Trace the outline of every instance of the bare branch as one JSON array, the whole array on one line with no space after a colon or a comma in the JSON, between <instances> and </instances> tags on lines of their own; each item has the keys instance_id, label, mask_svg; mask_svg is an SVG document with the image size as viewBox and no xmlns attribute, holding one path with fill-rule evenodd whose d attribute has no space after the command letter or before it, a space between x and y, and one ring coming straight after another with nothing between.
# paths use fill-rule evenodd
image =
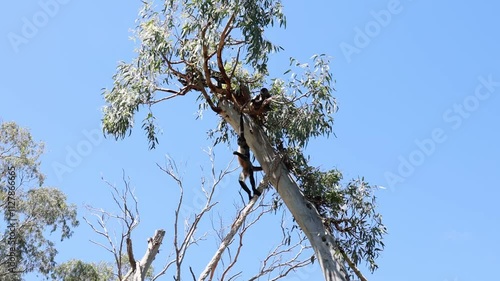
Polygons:
<instances>
[{"instance_id":1,"label":"bare branch","mask_svg":"<svg viewBox=\"0 0 500 281\"><path fill-rule=\"evenodd\" d=\"M243 231L239 233L239 243L237 248L236 253L234 257L229 265L224 271L220 279L222 281L223 281L226 275L233 267L236 263L241 252L241 250L243 246L243 241L244 231ZM211 277L210 279L211 281L215 270L215 268L214 268L211 273ZM245 227L244 230L246 230Z\"/></svg>"},{"instance_id":2,"label":"bare branch","mask_svg":"<svg viewBox=\"0 0 500 281\"><path fill-rule=\"evenodd\" d=\"M90 240L90 242L95 244L99 246L113 254L114 254L114 246L112 242L109 238L107 231L101 231L96 228L86 217L83 217L83 218L86 222L92 229L93 231L102 236L108 239L108 241L111 245L111 247L109 247L101 243L97 242L93 240Z\"/></svg>"},{"instance_id":3,"label":"bare branch","mask_svg":"<svg viewBox=\"0 0 500 281\"><path fill-rule=\"evenodd\" d=\"M97 227L85 217L83 218L91 228L95 232L106 239L109 246L107 246L101 243L91 240L91 242L103 248L113 254L117 270L116 274L119 280L122 280L123 272L123 264L122 260L125 247L127 253L129 262L131 266L131 271L135 271L137 268L137 264L134 258L132 244L132 240L130 239L131 233L135 227L139 224L140 220L138 204L138 201L130 186L129 180L125 178L125 173L123 173L123 179L125 187L123 191L119 191L117 187L103 179L103 180L112 191L111 194L112 198L119 210L119 214L113 214L102 209L98 209L90 206L86 206L93 216L97 217L97 223L99 227ZM122 228L122 232L119 236L118 242L114 242L108 231L107 226L108 220L111 218L118 221ZM129 198L132 198L133 205L133 209L129 209ZM115 241L117 235L115 233Z\"/></svg>"},{"instance_id":4,"label":"bare branch","mask_svg":"<svg viewBox=\"0 0 500 281\"><path fill-rule=\"evenodd\" d=\"M207 102L212 110L216 113L218 114L222 112L222 111L219 107L215 106L210 97L206 91L205 88L200 88L200 90L204 97ZM207 81L210 81L210 79L207 79Z\"/></svg>"},{"instance_id":5,"label":"bare branch","mask_svg":"<svg viewBox=\"0 0 500 281\"><path fill-rule=\"evenodd\" d=\"M231 244L234 237L242 225L246 218L252 211L253 206L254 206L258 199L257 197L254 197L248 204L241 212L238 217L234 222L229 233L226 236L220 245L218 249L197 280L200 281L205 280L210 273L215 269L223 253L230 244ZM259 191L268 186L268 182L265 176L259 185ZM262 198L263 196L258 197Z\"/></svg>"},{"instance_id":6,"label":"bare branch","mask_svg":"<svg viewBox=\"0 0 500 281\"><path fill-rule=\"evenodd\" d=\"M174 98L178 96L185 95L185 92L184 94L180 94L180 92L178 91L168 89L160 88L156 88L156 90L166 92L173 93L172 95L155 100L152 100L147 103L149 105L153 105L160 102Z\"/></svg>"},{"instance_id":7,"label":"bare branch","mask_svg":"<svg viewBox=\"0 0 500 281\"><path fill-rule=\"evenodd\" d=\"M196 238L194 237L199 224L205 214L206 214L219 202L212 202L213 196L217 186L219 185L224 176L226 176L229 172L229 166L216 177L215 170L215 158L213 150L209 149L208 153L212 164L212 168L211 170L213 178L213 182L211 187L207 192L202 186L206 199L205 205L199 213L195 215L194 221L191 224L187 225L187 229L183 240L179 236L179 219L181 207L183 203L183 186L182 181L177 174L175 163L169 159L166 167L157 166L173 179L177 184L181 193L178 204L175 211L174 228L174 250L175 258L166 264L163 268L153 279L154 280L165 274L167 270L172 264L176 264L176 270L175 279L180 281L181 275L181 266L188 248L193 244L197 243L202 238Z\"/></svg>"}]
</instances>

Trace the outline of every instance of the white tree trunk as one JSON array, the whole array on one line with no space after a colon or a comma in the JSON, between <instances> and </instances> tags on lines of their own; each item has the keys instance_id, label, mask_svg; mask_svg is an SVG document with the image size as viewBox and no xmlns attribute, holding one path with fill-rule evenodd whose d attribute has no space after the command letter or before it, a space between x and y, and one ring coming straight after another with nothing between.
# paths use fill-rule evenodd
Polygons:
<instances>
[{"instance_id":1,"label":"white tree trunk","mask_svg":"<svg viewBox=\"0 0 500 281\"><path fill-rule=\"evenodd\" d=\"M244 123L245 137L249 146L272 184L275 188L300 227L307 237L311 245L315 252L317 259L324 274L326 281L347 281L346 272L341 262L341 257L335 252L336 244L333 237L327 230L323 224L318 212L312 204L305 199L298 186L283 163L277 163L278 156L261 127L256 125L250 118L245 118ZM239 131L239 121L240 113L227 102L223 101L217 105L224 111L219 114L237 131Z\"/></svg>"},{"instance_id":2,"label":"white tree trunk","mask_svg":"<svg viewBox=\"0 0 500 281\"><path fill-rule=\"evenodd\" d=\"M158 252L164 236L165 235L165 231L161 229L155 231L154 237L148 239L148 247L145 254L141 260L136 262L136 268L131 270L124 276L123 280L128 281L141 281L145 280L146 274L156 256Z\"/></svg>"}]
</instances>

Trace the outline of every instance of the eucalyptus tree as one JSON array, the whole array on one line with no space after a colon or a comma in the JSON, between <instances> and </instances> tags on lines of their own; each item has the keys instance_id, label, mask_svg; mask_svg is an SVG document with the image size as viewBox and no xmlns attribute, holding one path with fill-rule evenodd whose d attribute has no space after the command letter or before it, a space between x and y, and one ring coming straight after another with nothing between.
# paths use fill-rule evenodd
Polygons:
<instances>
[{"instance_id":1,"label":"eucalyptus tree","mask_svg":"<svg viewBox=\"0 0 500 281\"><path fill-rule=\"evenodd\" d=\"M108 281L117 280L113 274L113 267L111 264L103 262L97 263L87 263L80 260L69 260L57 266L52 275L52 280L59 281L70 281L91 280Z\"/></svg>"},{"instance_id":2,"label":"eucalyptus tree","mask_svg":"<svg viewBox=\"0 0 500 281\"><path fill-rule=\"evenodd\" d=\"M65 194L56 188L43 185L45 177L41 171L39 158L43 152L45 145L34 141L29 131L13 122L5 122L0 125L0 212L3 222L0 226L0 279L8 281L13 280L22 280L25 274L32 272L48 277L56 268L55 258L58 251L54 242L49 238L49 234L60 234L60 240L69 239L78 223L76 215L76 206L67 203Z\"/></svg>"},{"instance_id":3,"label":"eucalyptus tree","mask_svg":"<svg viewBox=\"0 0 500 281\"><path fill-rule=\"evenodd\" d=\"M364 280L356 265L365 260L373 271L376 267L375 259L383 247L382 239L385 229L380 216L375 210L374 187L369 185L361 178L341 184L342 176L338 170L323 171L309 165L304 150L311 138L333 134L333 114L337 108L335 99L332 94L334 84L327 55L313 55L310 63L303 63L291 58L289 69L284 69L281 75L272 77L269 70L270 54L284 49L272 43L265 34L272 26L287 27L281 0L166 0L158 7L146 2L141 10L134 36L139 43L136 56L131 62L118 64L112 87L103 93L107 105L103 109L103 131L118 139L126 136L133 128L135 114L143 107L148 113L142 124L152 150L158 143L158 125L154 113L159 103L193 94L198 102L198 111L200 116L209 110L221 118L210 134L215 143L228 143L240 127L240 115L244 117L244 131L247 143L262 167L267 179L280 196L278 203L283 201L313 248L326 280L347 280L349 274L346 268ZM264 101L264 107L253 107L252 94L264 87L269 88L272 97Z\"/></svg>"}]
</instances>

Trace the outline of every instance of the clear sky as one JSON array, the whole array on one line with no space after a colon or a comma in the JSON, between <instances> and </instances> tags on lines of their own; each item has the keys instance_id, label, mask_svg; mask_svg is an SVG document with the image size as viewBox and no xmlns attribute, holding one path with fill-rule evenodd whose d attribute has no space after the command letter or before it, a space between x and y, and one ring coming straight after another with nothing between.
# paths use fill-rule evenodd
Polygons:
<instances>
[{"instance_id":1,"label":"clear sky","mask_svg":"<svg viewBox=\"0 0 500 281\"><path fill-rule=\"evenodd\" d=\"M500 262L498 236L500 229L500 214L498 208L500 161L500 109L500 76L499 3L495 1L355 1L287 1L285 8L288 22L287 30L274 30L266 35L286 50L270 58L271 71L278 74L287 69L289 55L305 61L314 53L327 53L333 57L331 68L336 81L336 95L340 108L335 117L335 138L313 140L308 148L313 164L328 168L336 167L342 171L346 180L363 175L370 183L386 187L377 193L380 211L389 230L385 241L386 247L379 260L380 269L372 275L364 271L370 281L456 281L493 280ZM121 187L122 169L130 178L140 202L142 222L134 234L136 256L143 256L146 239L158 228L165 228L164 254L168 253L172 236L171 221L177 188L155 165L164 163L166 153L177 161L186 181L187 197L191 203L200 185L200 176L209 172L207 156L202 151L212 142L206 138L206 131L216 125L213 113L207 112L203 120L195 120L196 107L194 95L168 101L155 108L163 131L158 149L149 152L144 132L138 127L126 140L116 142L95 134L100 130L101 108L104 104L101 88L110 87L118 60L131 61L134 45L129 39L141 1L6 1L0 11L0 53L2 64L0 79L0 118L30 128L34 138L46 142L47 151L42 160L47 185L60 187L68 196L68 200L79 205L80 215L88 215L82 204L113 209L110 193L100 176ZM89 242L97 237L83 221L71 240L60 244L59 263L71 258L95 261L111 258L110 254ZM216 198L230 207L238 198L237 174L233 172ZM254 233L245 239L251 246L277 233L268 230L272 224L264 220ZM194 247L189 253L201 258L190 262L199 270L212 252L205 247ZM322 275L316 265L286 280L314 280ZM217 151L217 168L224 168L233 158L229 149L221 146ZM248 268L240 270L256 270L258 265L248 251Z\"/></svg>"}]
</instances>

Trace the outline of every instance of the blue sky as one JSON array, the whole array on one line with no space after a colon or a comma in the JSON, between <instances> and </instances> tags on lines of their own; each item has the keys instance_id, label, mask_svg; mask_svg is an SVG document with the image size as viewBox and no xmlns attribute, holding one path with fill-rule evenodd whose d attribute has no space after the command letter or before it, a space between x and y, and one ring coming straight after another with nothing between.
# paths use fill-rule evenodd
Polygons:
<instances>
[{"instance_id":1,"label":"blue sky","mask_svg":"<svg viewBox=\"0 0 500 281\"><path fill-rule=\"evenodd\" d=\"M385 1L364 2L324 1L286 3L287 29L268 32L267 37L286 49L270 58L271 72L278 74L287 69L290 55L305 61L314 53L327 53L333 57L331 68L337 82L335 94L341 110L335 115L335 138L313 140L308 148L313 164L328 168L336 167L342 171L346 180L363 175L370 183L386 187L377 193L380 211L389 230L385 241L386 247L379 260L380 270L366 275L370 281L407 281L426 280L447 281L492 280L495 266L499 264L497 234L500 230L500 213L496 207L499 190L497 177L500 167L499 133L500 109L500 42L498 34L500 4L494 1ZM196 106L194 96L172 100L156 107L163 133L160 137L160 146L154 151L149 151L143 132L138 128L125 140L117 142L99 135L102 104L101 88L110 87L118 60L131 61L134 45L129 39L141 1L7 1L0 13L0 52L3 64L0 87L0 118L30 128L34 138L46 142L46 153L42 159L47 185L60 187L71 202L113 209L110 193L100 176L120 186L123 169L130 178L140 202L142 223L134 234L136 256L142 256L147 238L159 227L167 230L166 239L171 238L171 217L177 192L175 185L155 165L164 163L166 153L177 161L191 192L187 196L191 203L200 184L201 167L208 171L208 159L202 150L211 144L205 132L215 125L216 118L210 111L200 120L195 120ZM111 258L110 254L87 241L98 238L83 221L71 240L61 244L59 262L72 258L94 261ZM237 173L229 177L217 199L229 206L238 199ZM247 242L252 245L274 233L268 231L271 221L264 220ZM223 168L233 159L229 149L221 146L217 151L217 168ZM287 280L315 279L322 275L315 266ZM191 253L201 257L192 265L203 266L206 248L194 247ZM249 252L248 265L258 266ZM57 3L44 10L44 3ZM88 215L84 208L80 208L80 215ZM55 168L66 165L64 172ZM78 157L70 155L79 150Z\"/></svg>"}]
</instances>

